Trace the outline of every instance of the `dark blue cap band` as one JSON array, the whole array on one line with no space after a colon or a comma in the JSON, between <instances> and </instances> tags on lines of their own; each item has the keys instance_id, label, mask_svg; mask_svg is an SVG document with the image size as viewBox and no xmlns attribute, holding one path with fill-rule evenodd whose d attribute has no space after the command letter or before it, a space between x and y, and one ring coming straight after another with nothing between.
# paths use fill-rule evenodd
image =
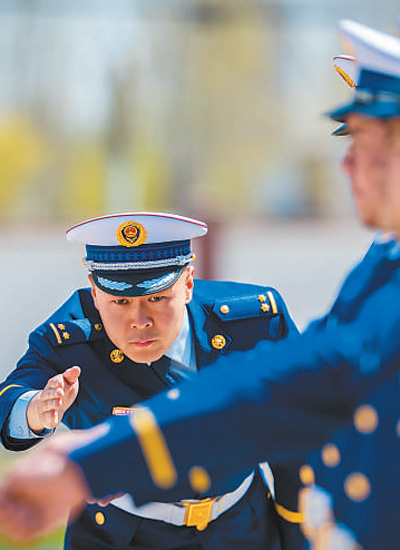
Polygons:
<instances>
[{"instance_id":1,"label":"dark blue cap band","mask_svg":"<svg viewBox=\"0 0 400 550\"><path fill-rule=\"evenodd\" d=\"M360 74L359 81L357 85L357 89L363 89L372 92L387 92L396 94L400 96L400 79L392 76L381 73L371 71L364 69L362 69Z\"/></svg>"},{"instance_id":2,"label":"dark blue cap band","mask_svg":"<svg viewBox=\"0 0 400 550\"><path fill-rule=\"evenodd\" d=\"M360 79L351 101L329 112L328 116L334 120L341 122L345 122L349 114L354 113L385 119L397 116L400 116L400 78L391 76L384 74L363 69L360 75Z\"/></svg>"},{"instance_id":3,"label":"dark blue cap band","mask_svg":"<svg viewBox=\"0 0 400 550\"><path fill-rule=\"evenodd\" d=\"M159 243L146 245L142 245L137 248L129 248L122 246L106 246L86 245L87 255L86 261L91 261L101 263L116 263L139 262L151 262L161 260L171 259L190 254L190 240L185 241L178 241L171 243Z\"/></svg>"}]
</instances>

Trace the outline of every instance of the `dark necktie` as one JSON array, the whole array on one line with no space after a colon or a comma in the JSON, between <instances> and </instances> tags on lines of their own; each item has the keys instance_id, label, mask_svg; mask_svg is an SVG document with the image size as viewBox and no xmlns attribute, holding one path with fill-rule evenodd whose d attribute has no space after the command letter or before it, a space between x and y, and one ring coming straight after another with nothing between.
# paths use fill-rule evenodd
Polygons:
<instances>
[{"instance_id":1,"label":"dark necktie","mask_svg":"<svg viewBox=\"0 0 400 550\"><path fill-rule=\"evenodd\" d=\"M160 359L152 363L151 367L156 373L169 387L174 385L182 381L185 378L178 373L175 369L170 369L171 363L171 359L164 355Z\"/></svg>"},{"instance_id":2,"label":"dark necktie","mask_svg":"<svg viewBox=\"0 0 400 550\"><path fill-rule=\"evenodd\" d=\"M159 377L160 378L165 382L167 381L167 375L169 367L170 361L170 359L164 355L161 358L156 361L152 362L150 366L152 370L154 370Z\"/></svg>"}]
</instances>

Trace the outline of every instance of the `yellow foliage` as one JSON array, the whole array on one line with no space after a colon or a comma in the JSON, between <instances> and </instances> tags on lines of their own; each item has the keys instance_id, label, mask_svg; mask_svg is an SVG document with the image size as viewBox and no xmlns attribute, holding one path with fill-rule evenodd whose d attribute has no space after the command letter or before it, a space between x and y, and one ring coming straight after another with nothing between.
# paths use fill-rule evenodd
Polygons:
<instances>
[{"instance_id":1,"label":"yellow foliage","mask_svg":"<svg viewBox=\"0 0 400 550\"><path fill-rule=\"evenodd\" d=\"M106 175L106 152L100 143L92 142L78 143L71 149L67 162L67 166L64 183L64 189L60 191L64 211L76 217L80 216L85 217L96 216L104 210Z\"/></svg>"},{"instance_id":2,"label":"yellow foliage","mask_svg":"<svg viewBox=\"0 0 400 550\"><path fill-rule=\"evenodd\" d=\"M136 185L140 186L141 190L140 195L144 210L155 210L164 209L170 205L171 199L168 189L168 181L169 171L166 157L166 153L157 148L154 143L149 143L144 139L140 142L135 143L135 150L132 158L135 175Z\"/></svg>"},{"instance_id":3,"label":"yellow foliage","mask_svg":"<svg viewBox=\"0 0 400 550\"><path fill-rule=\"evenodd\" d=\"M6 210L11 206L13 201L17 194L22 192L33 178L36 177L45 166L48 159L48 149L42 137L32 125L28 118L21 115L16 115L0 122L0 206L1 210Z\"/></svg>"}]
</instances>

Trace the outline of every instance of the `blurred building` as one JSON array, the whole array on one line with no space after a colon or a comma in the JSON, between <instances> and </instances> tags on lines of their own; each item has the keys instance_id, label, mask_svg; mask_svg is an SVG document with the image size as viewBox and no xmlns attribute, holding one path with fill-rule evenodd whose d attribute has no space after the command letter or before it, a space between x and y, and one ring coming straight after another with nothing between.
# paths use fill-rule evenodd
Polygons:
<instances>
[{"instance_id":1,"label":"blurred building","mask_svg":"<svg viewBox=\"0 0 400 550\"><path fill-rule=\"evenodd\" d=\"M333 71L331 59L340 49L336 36L337 20L348 17L394 32L398 13L397 0L247 0L57 0L3 0L0 6L0 217L3 222L29 223L62 220L69 222L108 211L135 209L172 210L216 220L237 215L259 217L338 216L348 213L349 199L346 186L336 167L343 147L339 139L334 146L329 135L334 126L320 115L349 92Z\"/></svg>"}]
</instances>

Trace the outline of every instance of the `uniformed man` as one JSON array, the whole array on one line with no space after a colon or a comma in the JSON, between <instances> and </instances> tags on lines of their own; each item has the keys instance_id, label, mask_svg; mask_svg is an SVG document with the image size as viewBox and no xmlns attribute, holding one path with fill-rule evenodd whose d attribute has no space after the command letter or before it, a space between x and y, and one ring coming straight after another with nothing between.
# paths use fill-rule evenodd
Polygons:
<instances>
[{"instance_id":1,"label":"uniformed man","mask_svg":"<svg viewBox=\"0 0 400 550\"><path fill-rule=\"evenodd\" d=\"M137 505L152 499L177 499L200 484L205 489L229 480L266 456L282 461L304 450L318 449L300 471L304 484L299 499L306 517L305 533L313 549L397 550L399 543L400 486L397 471L400 460L399 396L400 334L400 69L400 39L350 21L342 21L341 32L360 66L360 73L352 100L331 113L332 118L345 125L351 141L342 166L350 178L359 216L366 225L382 230L363 259L346 280L331 311L301 334L276 343L260 342L254 349L220 358L214 368L206 370L194 380L184 384L172 395L168 392L151 399L133 416L106 422L90 431L55 441L40 457L32 457L13 471L0 494L0 519L2 531L10 533L23 520L25 536L54 525L64 509L83 505L84 499L109 495L123 489L133 494ZM102 475L102 469L118 458L120 467L109 476ZM54 481L60 484L56 494L51 494ZM46 470L40 468L43 459L48 461ZM40 469L32 474L27 467Z\"/></svg>"},{"instance_id":2,"label":"uniformed man","mask_svg":"<svg viewBox=\"0 0 400 550\"><path fill-rule=\"evenodd\" d=\"M206 224L196 220L160 213L127 213L107 216L86 221L68 230L67 239L85 243L91 288L79 290L44 323L30 335L28 350L0 388L0 419L2 441L6 448L13 450L27 449L50 434L61 420L70 428L89 428L111 416L133 415L137 404L169 387L172 400L177 393L176 384L192 377L222 355L230 355L232 351L251 349L261 339L276 341L296 330L280 295L273 288L233 283L195 280L190 239L206 234ZM103 508L98 504L89 505L67 530L65 547L74 550L129 549L179 549L281 549L276 512L273 503L273 476L267 462L209 490L199 483L187 494L185 503L151 503L138 508L128 493ZM299 514L295 500L297 480L290 467L275 467L276 489L279 493L278 511L283 535L300 547ZM103 470L104 477L112 475L108 468ZM111 468L118 471L118 459ZM216 449L208 447L207 452L214 453Z\"/></svg>"}]
</instances>

